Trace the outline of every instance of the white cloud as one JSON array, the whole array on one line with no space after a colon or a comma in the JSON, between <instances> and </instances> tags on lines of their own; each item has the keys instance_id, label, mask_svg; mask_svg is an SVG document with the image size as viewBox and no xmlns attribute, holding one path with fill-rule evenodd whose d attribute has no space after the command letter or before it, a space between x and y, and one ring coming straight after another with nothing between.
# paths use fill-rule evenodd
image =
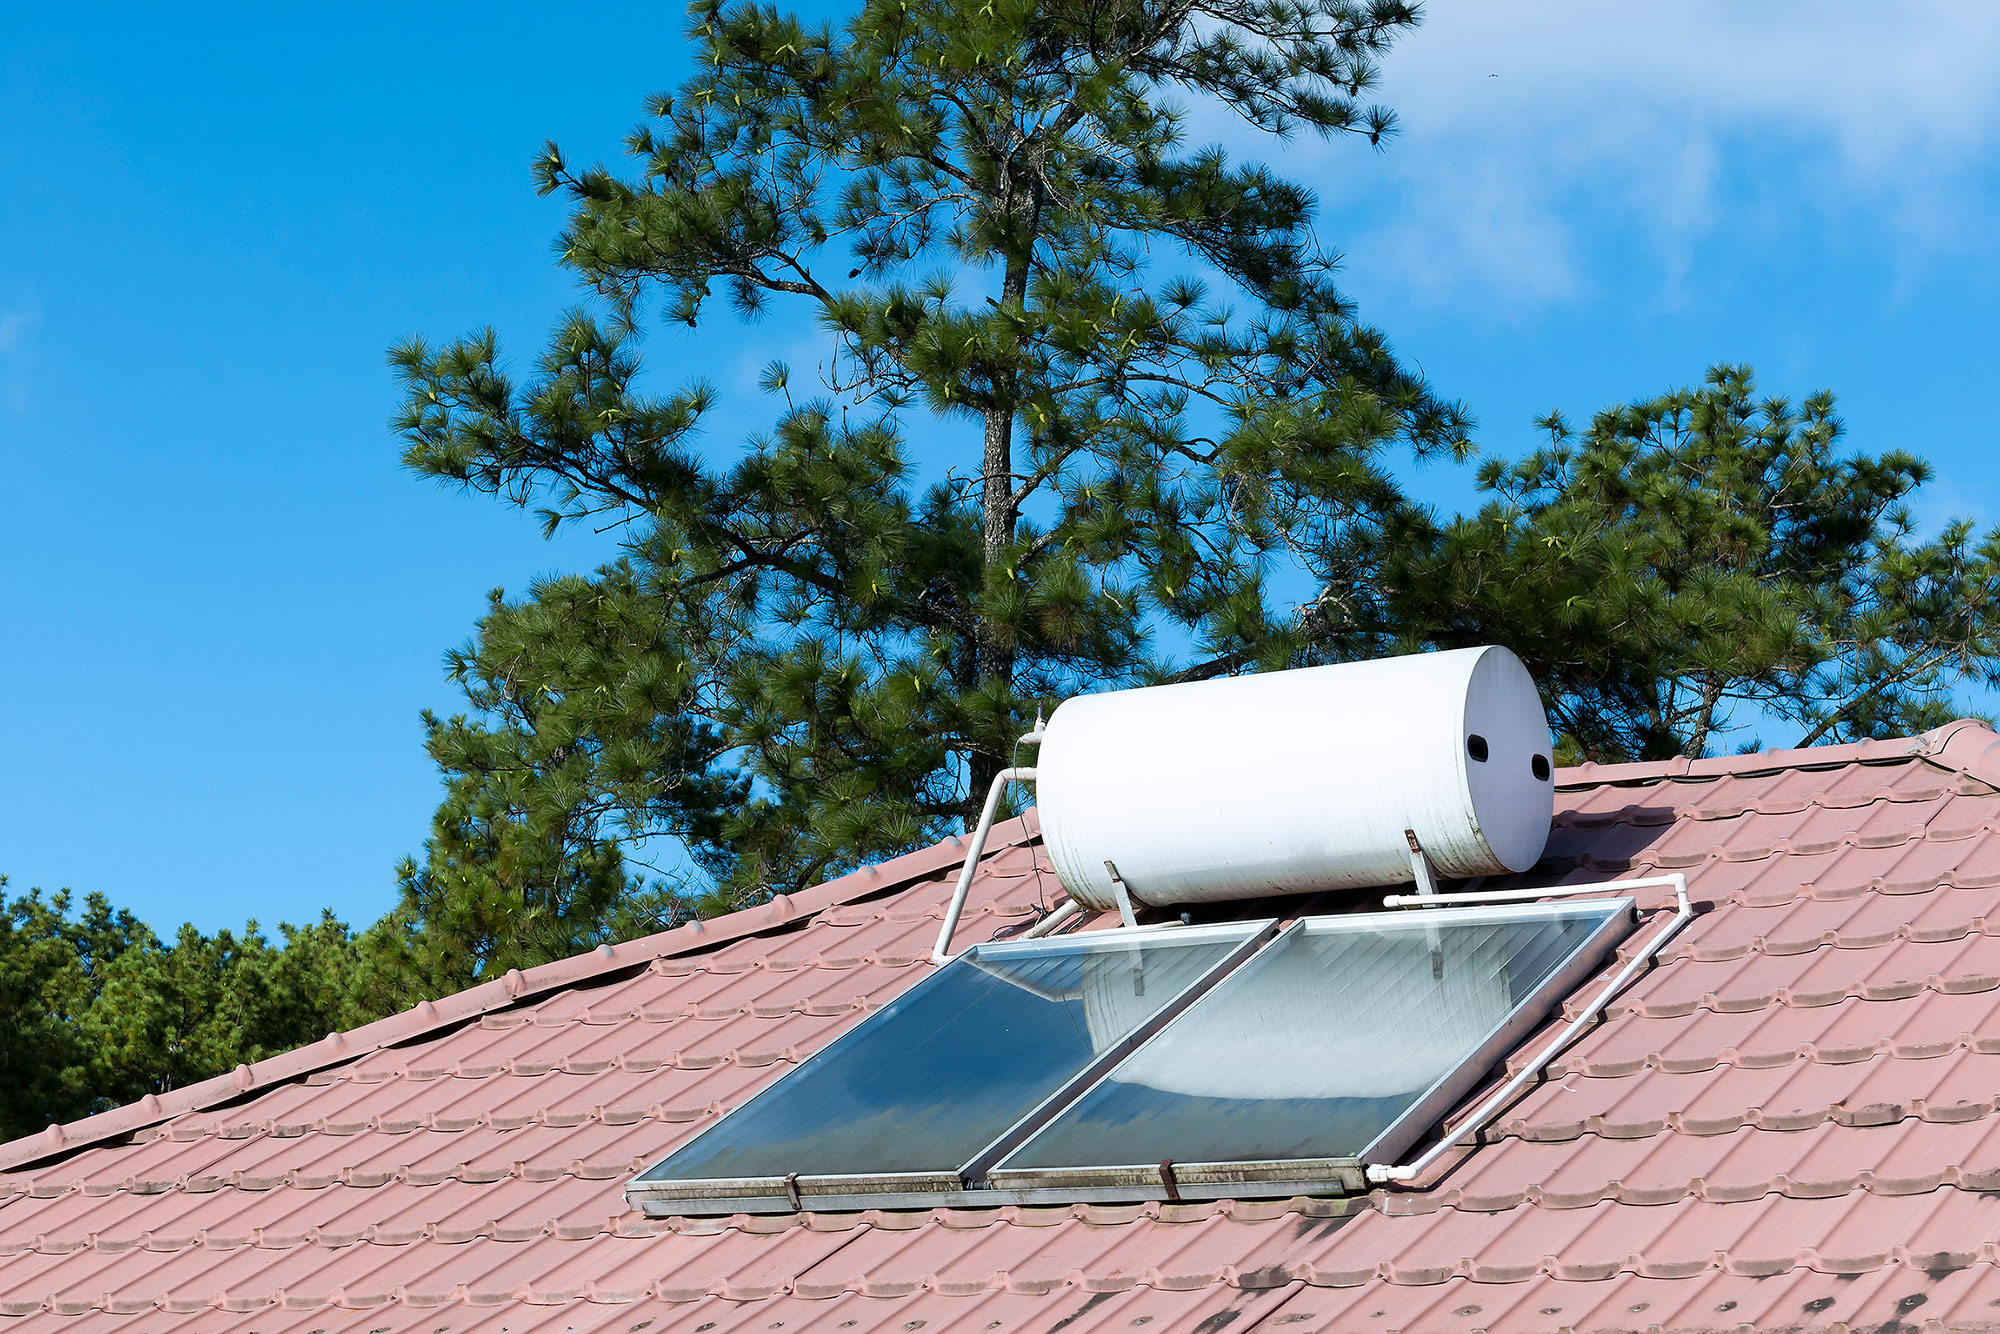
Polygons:
<instances>
[{"instance_id":1,"label":"white cloud","mask_svg":"<svg viewBox=\"0 0 2000 1334\"><path fill-rule=\"evenodd\" d=\"M1984 147L1994 139L2000 87L1993 76L2000 50L2000 8L1971 3L1908 5L1887 22L1879 8L1809 2L1759 4L1683 3L1667 6L1619 6L1552 0L1500 6L1457 0L1433 0L1426 25L1391 57L1387 88L1413 108L1420 123L1459 126L1500 115L1517 123L1537 112L1579 109L1652 118L1670 110L1690 125L1715 127L1743 117L1831 138L1855 165L1878 171L1892 168L1912 150Z\"/></svg>"},{"instance_id":2,"label":"white cloud","mask_svg":"<svg viewBox=\"0 0 2000 1334\"><path fill-rule=\"evenodd\" d=\"M1507 174L1501 163L1471 161L1454 171L1427 172L1410 180L1411 193L1424 210L1421 225L1398 224L1364 239L1370 270L1386 267L1418 298L1439 305L1458 297L1463 273L1469 268L1485 276L1496 296L1539 304L1577 296L1584 284L1574 261L1575 239L1560 214L1540 207Z\"/></svg>"},{"instance_id":3,"label":"white cloud","mask_svg":"<svg viewBox=\"0 0 2000 1334\"><path fill-rule=\"evenodd\" d=\"M1505 308L1565 302L1592 291L1590 238L1636 239L1658 259L1662 302L1674 302L1698 241L1725 228L1781 233L1859 223L1891 240L1903 268L1982 243L2000 141L2000 5L1932 3L1886 10L1821 3L1622 5L1549 0L1503 5L1465 0L1432 0L1426 25L1386 58L1381 98L1399 112L1404 130L1381 157L1361 163L1351 143L1316 147L1302 141L1288 151L1327 196L1329 232L1344 233L1351 206L1366 208L1371 224L1342 238L1372 287L1386 283L1397 297L1441 304L1471 300ZM1260 146L1230 134L1243 151Z\"/></svg>"}]
</instances>

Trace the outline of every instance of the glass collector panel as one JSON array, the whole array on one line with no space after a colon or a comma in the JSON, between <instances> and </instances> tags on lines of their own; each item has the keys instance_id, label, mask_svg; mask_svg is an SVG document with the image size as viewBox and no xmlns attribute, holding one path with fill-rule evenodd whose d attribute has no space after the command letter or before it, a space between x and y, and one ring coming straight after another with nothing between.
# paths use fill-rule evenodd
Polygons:
<instances>
[{"instance_id":1,"label":"glass collector panel","mask_svg":"<svg viewBox=\"0 0 2000 1334\"><path fill-rule=\"evenodd\" d=\"M1315 924L1271 946L1208 994L998 1166L1002 1169L1042 1169L1179 1162L1216 1162L1356 1156L1439 1079L1459 1065L1605 921L1613 909L1559 906L1527 917L1519 912L1456 914L1447 924L1418 913Z\"/></svg>"},{"instance_id":2,"label":"glass collector panel","mask_svg":"<svg viewBox=\"0 0 2000 1334\"><path fill-rule=\"evenodd\" d=\"M1250 924L1239 929L1127 941L1061 941L1026 949L976 949L880 1011L641 1176L644 1181L955 1171L1101 1052L1125 1037L1258 929Z\"/></svg>"}]
</instances>

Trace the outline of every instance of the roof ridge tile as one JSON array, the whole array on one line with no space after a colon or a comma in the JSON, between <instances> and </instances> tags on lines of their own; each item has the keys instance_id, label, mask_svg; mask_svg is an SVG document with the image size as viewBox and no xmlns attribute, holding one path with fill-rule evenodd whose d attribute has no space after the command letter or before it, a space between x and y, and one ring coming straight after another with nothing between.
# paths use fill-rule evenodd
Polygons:
<instances>
[{"instance_id":1,"label":"roof ridge tile","mask_svg":"<svg viewBox=\"0 0 2000 1334\"><path fill-rule=\"evenodd\" d=\"M1988 781L2000 783L2000 740L1985 721L1971 718L1957 720L1916 736L1794 748L1777 748L1735 755L1600 764L1592 761L1557 768L1555 786L1558 791L1601 786L1612 786L1677 777L1700 779L1761 774L1790 769L1825 769L1857 764L1891 763L1916 758L1930 758Z\"/></svg>"},{"instance_id":2,"label":"roof ridge tile","mask_svg":"<svg viewBox=\"0 0 2000 1334\"><path fill-rule=\"evenodd\" d=\"M1940 777L1949 780L1926 788L1899 788L1884 786L1862 793L1817 793L1788 800L1756 799L1706 804L1683 800L1670 807L1633 801L1611 811L1560 807L1553 815L1553 829L1595 832L1621 825L1639 828L1664 828L1683 823L1719 823L1751 817L1782 817L1816 809L1828 811L1858 810L1875 805L1916 805L1954 796L1994 796L1987 784L1939 770ZM1635 786L1634 793L1642 793L1648 789Z\"/></svg>"},{"instance_id":3,"label":"roof ridge tile","mask_svg":"<svg viewBox=\"0 0 2000 1334\"><path fill-rule=\"evenodd\" d=\"M1927 754L1939 762L1992 784L2000 785L2000 735L1996 735L1991 724L1982 719L1963 718L1922 734L1927 746Z\"/></svg>"}]
</instances>

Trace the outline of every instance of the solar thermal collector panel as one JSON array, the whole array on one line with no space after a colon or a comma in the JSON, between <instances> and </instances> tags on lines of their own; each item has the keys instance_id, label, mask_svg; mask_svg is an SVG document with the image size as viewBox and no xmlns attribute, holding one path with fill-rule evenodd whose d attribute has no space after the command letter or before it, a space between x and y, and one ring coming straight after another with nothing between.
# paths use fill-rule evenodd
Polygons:
<instances>
[{"instance_id":1,"label":"solar thermal collector panel","mask_svg":"<svg viewBox=\"0 0 2000 1334\"><path fill-rule=\"evenodd\" d=\"M1340 1193L1364 1189L1363 1162L1392 1162L1596 967L1630 928L1628 898L1497 907L1442 908L1304 919L1279 932L1276 922L1142 928L978 946L883 1008L636 1179L626 1192L634 1206L658 1214Z\"/></svg>"}]
</instances>

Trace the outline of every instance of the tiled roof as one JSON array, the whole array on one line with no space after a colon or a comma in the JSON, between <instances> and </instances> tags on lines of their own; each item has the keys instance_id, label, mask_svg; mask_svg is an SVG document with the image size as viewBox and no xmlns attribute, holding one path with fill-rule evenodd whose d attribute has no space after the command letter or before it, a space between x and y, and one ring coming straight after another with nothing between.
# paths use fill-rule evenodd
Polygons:
<instances>
[{"instance_id":1,"label":"tiled roof","mask_svg":"<svg viewBox=\"0 0 2000 1334\"><path fill-rule=\"evenodd\" d=\"M1660 961L1482 1137L1415 1186L1342 1200L647 1220L623 1206L628 1178L922 974L961 851L954 841L758 909L516 975L197 1086L0 1147L0 1333L616 1331L992 1331L1297 1331L2000 1327L2000 737L1963 722L1909 741L1564 771L1543 880L1577 883L1683 868L1701 912ZM1029 816L996 830L960 939L1018 930L1059 897Z\"/></svg>"}]
</instances>

